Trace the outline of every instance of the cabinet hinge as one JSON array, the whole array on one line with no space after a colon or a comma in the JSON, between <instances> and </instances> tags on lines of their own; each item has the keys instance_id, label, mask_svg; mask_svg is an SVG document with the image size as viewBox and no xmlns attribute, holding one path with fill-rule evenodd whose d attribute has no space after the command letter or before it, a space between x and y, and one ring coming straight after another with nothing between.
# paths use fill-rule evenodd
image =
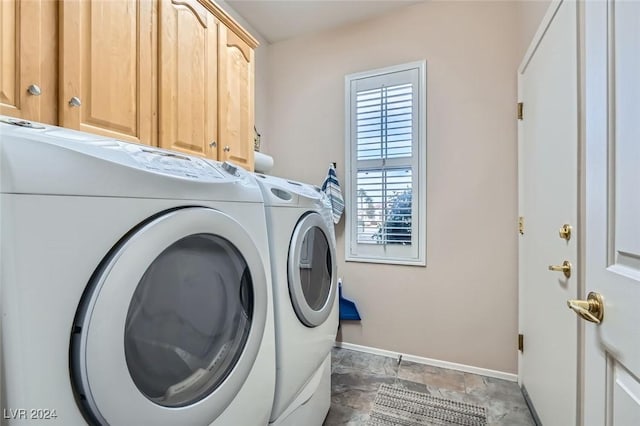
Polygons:
<instances>
[{"instance_id":1,"label":"cabinet hinge","mask_svg":"<svg viewBox=\"0 0 640 426\"><path fill-rule=\"evenodd\" d=\"M524 338L523 334L519 334L518 337L518 350L521 352L523 352L524 344Z\"/></svg>"},{"instance_id":2,"label":"cabinet hinge","mask_svg":"<svg viewBox=\"0 0 640 426\"><path fill-rule=\"evenodd\" d=\"M523 102L518 102L517 105L517 119L519 120L523 120Z\"/></svg>"},{"instance_id":3,"label":"cabinet hinge","mask_svg":"<svg viewBox=\"0 0 640 426\"><path fill-rule=\"evenodd\" d=\"M520 235L524 235L524 217L522 216L520 216L518 220L518 230Z\"/></svg>"}]
</instances>

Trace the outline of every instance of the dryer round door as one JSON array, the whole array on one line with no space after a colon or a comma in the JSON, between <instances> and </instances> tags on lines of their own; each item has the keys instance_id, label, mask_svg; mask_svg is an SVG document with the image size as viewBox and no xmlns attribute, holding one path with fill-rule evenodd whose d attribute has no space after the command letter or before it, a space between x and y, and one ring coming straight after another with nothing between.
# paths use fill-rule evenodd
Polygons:
<instances>
[{"instance_id":1,"label":"dryer round door","mask_svg":"<svg viewBox=\"0 0 640 426\"><path fill-rule=\"evenodd\" d=\"M153 219L135 230L114 249L95 273L78 311L72 336L71 359L75 389L86 416L93 422L104 424L209 424L225 409L241 388L254 364L263 336L267 314L268 284L262 259L254 241L236 220L217 210L194 207L174 210Z\"/></svg>"},{"instance_id":2,"label":"dryer round door","mask_svg":"<svg viewBox=\"0 0 640 426\"><path fill-rule=\"evenodd\" d=\"M308 327L315 327L324 323L331 313L334 304L337 284L336 275L335 248L326 222L319 213L309 213L300 219L293 233L289 249L288 264L288 281L291 300L295 311L300 321Z\"/></svg>"}]
</instances>

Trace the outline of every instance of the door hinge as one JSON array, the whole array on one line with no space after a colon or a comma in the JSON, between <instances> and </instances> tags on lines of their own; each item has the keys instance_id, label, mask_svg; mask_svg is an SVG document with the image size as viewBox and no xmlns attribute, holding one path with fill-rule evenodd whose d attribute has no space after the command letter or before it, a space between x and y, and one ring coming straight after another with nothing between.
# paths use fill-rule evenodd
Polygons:
<instances>
[{"instance_id":1,"label":"door hinge","mask_svg":"<svg viewBox=\"0 0 640 426\"><path fill-rule=\"evenodd\" d=\"M524 217L522 216L520 216L518 220L518 230L520 235L524 235Z\"/></svg>"},{"instance_id":2,"label":"door hinge","mask_svg":"<svg viewBox=\"0 0 640 426\"><path fill-rule=\"evenodd\" d=\"M523 120L523 102L518 102L517 105L517 119L519 120Z\"/></svg>"},{"instance_id":3,"label":"door hinge","mask_svg":"<svg viewBox=\"0 0 640 426\"><path fill-rule=\"evenodd\" d=\"M518 350L521 352L523 352L524 344L524 338L523 334L519 334L518 337Z\"/></svg>"}]
</instances>

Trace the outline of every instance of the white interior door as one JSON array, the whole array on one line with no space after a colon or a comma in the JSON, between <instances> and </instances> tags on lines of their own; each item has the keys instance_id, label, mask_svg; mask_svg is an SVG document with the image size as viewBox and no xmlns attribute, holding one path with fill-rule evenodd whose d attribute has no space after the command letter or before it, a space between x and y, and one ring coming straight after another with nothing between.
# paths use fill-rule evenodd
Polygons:
<instances>
[{"instance_id":1,"label":"white interior door","mask_svg":"<svg viewBox=\"0 0 640 426\"><path fill-rule=\"evenodd\" d=\"M576 298L578 277L577 250L579 237L577 219L578 197L578 114L577 16L576 3L570 0L552 3L526 55L519 72L519 96L523 106L523 119L519 125L519 209L525 223L519 246L519 328L524 337L524 348L519 360L519 379L540 421L546 426L568 426L576 423L577 402L577 320L566 307L566 300ZM550 265L561 266L564 261L571 264L570 277L561 272L548 270ZM558 230L565 224L572 226L570 239L562 238Z\"/></svg>"},{"instance_id":2,"label":"white interior door","mask_svg":"<svg viewBox=\"0 0 640 426\"><path fill-rule=\"evenodd\" d=\"M584 425L589 426L614 425L619 426L640 425L640 302L640 1L610 1L586 2L585 6L586 170L586 256L585 285L587 291L600 293L605 304L601 325L585 323Z\"/></svg>"}]
</instances>

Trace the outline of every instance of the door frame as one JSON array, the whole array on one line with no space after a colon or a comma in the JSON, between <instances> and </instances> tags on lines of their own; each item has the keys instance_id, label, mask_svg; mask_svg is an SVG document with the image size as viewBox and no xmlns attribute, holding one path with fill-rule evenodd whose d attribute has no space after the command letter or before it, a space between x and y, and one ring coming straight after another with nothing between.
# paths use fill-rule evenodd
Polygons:
<instances>
[{"instance_id":1,"label":"door frame","mask_svg":"<svg viewBox=\"0 0 640 426\"><path fill-rule=\"evenodd\" d=\"M598 40L601 31L609 32L608 1L601 2L593 2L589 5L584 5L582 17L583 21L582 42L581 54L585 59L587 46L591 51L596 50L599 55L593 55L581 63L582 95L581 107L586 114L587 109L586 96L588 91L589 95L604 99L606 112L597 111L595 115L606 114L605 120L609 121L609 96L607 92L611 80L606 76L606 89L600 84L587 90L586 79L592 74L601 72L602 60L606 62L607 73L609 69L609 56L603 59L600 55L608 49L609 37ZM605 367L589 373L591 377L585 378L587 364L600 364L604 367L607 361L599 351L598 344L597 330L594 325L585 321L580 321L582 341L580 349L582 365L580 377L582 381L580 389L581 413L581 425L590 424L600 424L605 425L607 420L604 403L600 405L593 405L585 404L587 395L586 386L587 381L593 392L603 395L607 394L605 387L606 381ZM583 121L581 144L587 145L587 127L586 120ZM586 295L587 285L582 285L579 299L583 299L582 295ZM585 201L582 206L582 211L586 214L587 206ZM582 176L586 187L587 175L586 171ZM596 69L587 73L586 65ZM585 28L588 24L590 28L589 32L596 35L589 35ZM604 18L598 14L604 13ZM586 347L592 348L589 352ZM591 129L588 133L594 133Z\"/></svg>"},{"instance_id":2,"label":"door frame","mask_svg":"<svg viewBox=\"0 0 640 426\"><path fill-rule=\"evenodd\" d=\"M598 1L583 1L583 15L582 50L585 54L581 69L583 84L583 98L581 106L589 120L583 122L583 136L586 156L588 150L589 163L585 162L585 166L596 165L588 173L584 172L585 184L589 184L589 200L585 200L584 209L585 215L589 214L589 228L597 232L589 240L601 238L614 247L615 233L611 231L617 219L611 211L616 199L616 183L609 180L611 168L617 167L615 150L619 137L616 131L616 101L618 76L616 72L617 63L616 56L616 0ZM584 329L582 351L583 368L582 373L582 425L613 425L615 420L613 389L616 373L616 351L607 348L605 334L597 325L581 320ZM607 305L614 311L613 315L618 317L631 306L616 306L616 301L606 297L611 287L601 281L602 277L594 278L593 274L597 268L591 266L580 299L584 299L588 291L602 292L605 306L603 322L607 320ZM606 220L607 237L598 237L599 227ZM617 262L600 263L599 268L613 268ZM598 193L603 181L609 186L604 195ZM590 261L593 251L594 243L590 241ZM594 158L607 159L599 164ZM585 254L587 245L585 241Z\"/></svg>"},{"instance_id":3,"label":"door frame","mask_svg":"<svg viewBox=\"0 0 640 426\"><path fill-rule=\"evenodd\" d=\"M577 114L577 165L578 173L577 180L578 184L577 193L577 221L575 228L580 236L577 240L577 263L574 267L577 289L576 299L579 294L584 294L585 287L584 283L585 223L585 184L586 178L585 167L584 71L584 4L582 0L551 0L549 6L528 47L517 71L517 103L523 102L521 97L523 88L522 76L526 70L553 19L564 1L577 1L577 61L578 65L577 88L578 99ZM577 343L576 424L581 426L584 422L583 417L584 385L584 321L577 321ZM518 211L520 216L524 206L524 169L524 153L523 123L521 119L517 121L518 168ZM522 283L524 278L523 273L522 260L519 254L518 259L518 328L520 332L523 321L522 308L523 294ZM518 384L522 389L522 352L518 350ZM539 419L534 406L523 388L523 394L535 420L540 423ZM518 252L522 243L519 234L518 239Z\"/></svg>"}]
</instances>

